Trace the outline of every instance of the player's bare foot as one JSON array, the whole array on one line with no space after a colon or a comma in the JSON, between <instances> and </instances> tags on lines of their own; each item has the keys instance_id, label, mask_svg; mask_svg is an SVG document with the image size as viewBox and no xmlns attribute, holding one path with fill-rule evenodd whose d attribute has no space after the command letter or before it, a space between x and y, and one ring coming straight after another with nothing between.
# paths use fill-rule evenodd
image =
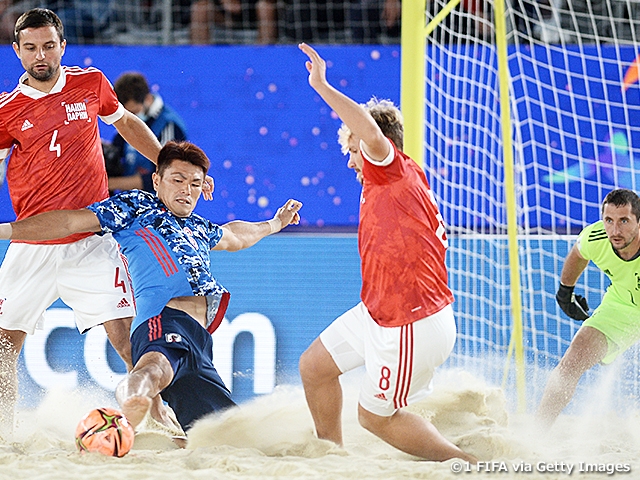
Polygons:
<instances>
[{"instance_id":1,"label":"player's bare foot","mask_svg":"<svg viewBox=\"0 0 640 480\"><path fill-rule=\"evenodd\" d=\"M151 418L173 436L180 437L184 437L184 432L181 426L177 420L175 414L171 408L163 403L159 394L152 401L150 412Z\"/></svg>"},{"instance_id":2,"label":"player's bare foot","mask_svg":"<svg viewBox=\"0 0 640 480\"><path fill-rule=\"evenodd\" d=\"M172 440L179 448L186 448L187 442L187 437L185 436L174 436L173 435Z\"/></svg>"},{"instance_id":3,"label":"player's bare foot","mask_svg":"<svg viewBox=\"0 0 640 480\"><path fill-rule=\"evenodd\" d=\"M141 423L151 406L152 400L145 396L131 396L121 402L122 411L125 416L134 429Z\"/></svg>"}]
</instances>

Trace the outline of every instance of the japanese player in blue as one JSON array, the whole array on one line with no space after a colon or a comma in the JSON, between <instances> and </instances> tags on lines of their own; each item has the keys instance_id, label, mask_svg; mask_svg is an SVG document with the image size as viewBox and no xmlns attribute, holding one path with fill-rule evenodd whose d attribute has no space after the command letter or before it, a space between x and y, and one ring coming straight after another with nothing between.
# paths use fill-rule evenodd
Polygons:
<instances>
[{"instance_id":1,"label":"japanese player in blue","mask_svg":"<svg viewBox=\"0 0 640 480\"><path fill-rule=\"evenodd\" d=\"M169 142L160 151L153 181L156 194L138 190L124 192L83 209L51 211L12 223L0 224L0 239L39 240L53 239L80 232L112 233L127 260L134 291L137 313L131 328L132 355L134 367L116 389L116 397L124 414L135 428L140 423L149 409L153 398L159 393L175 412L178 422L186 430L200 417L235 405L213 364L211 335L223 319L230 294L213 276L210 269L210 250L236 251L252 246L263 238L299 221L300 202L290 199L277 212L272 220L261 222L234 221L219 226L192 212L201 194L210 162L201 148L187 142Z\"/></svg>"}]
</instances>

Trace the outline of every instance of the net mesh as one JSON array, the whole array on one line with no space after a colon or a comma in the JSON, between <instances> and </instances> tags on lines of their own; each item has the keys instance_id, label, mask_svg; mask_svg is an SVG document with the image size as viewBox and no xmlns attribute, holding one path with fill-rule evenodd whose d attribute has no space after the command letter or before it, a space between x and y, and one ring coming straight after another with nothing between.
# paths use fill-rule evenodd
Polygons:
<instances>
[{"instance_id":1,"label":"net mesh","mask_svg":"<svg viewBox=\"0 0 640 480\"><path fill-rule=\"evenodd\" d=\"M609 0L594 2L535 1L515 0L507 5L507 26L510 120L513 131L515 186L518 239L528 397L532 406L539 400L549 369L556 365L581 323L565 317L554 302L563 261L581 228L599 219L599 206L606 193L615 187L640 188L640 88L634 79L640 24L640 2ZM463 0L427 39L426 58L425 132L426 170L452 237L449 261L451 283L454 289L460 338L450 364L473 369L500 384L505 372L479 359L489 356L507 357L512 327L503 144L501 129L498 67L492 2ZM591 263L575 288L588 298L592 311L599 303L608 281ZM624 395L640 393L637 377L638 352L634 349L627 353L617 392ZM428 23L447 3L434 0L427 12ZM598 375L598 367L584 377L580 389ZM512 368L505 379L514 382Z\"/></svg>"}]
</instances>

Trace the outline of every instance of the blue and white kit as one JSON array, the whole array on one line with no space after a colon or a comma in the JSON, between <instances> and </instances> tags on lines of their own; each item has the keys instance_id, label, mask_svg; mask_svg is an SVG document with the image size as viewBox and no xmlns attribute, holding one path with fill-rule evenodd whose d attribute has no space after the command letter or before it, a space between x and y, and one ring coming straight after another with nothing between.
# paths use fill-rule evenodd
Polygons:
<instances>
[{"instance_id":1,"label":"blue and white kit","mask_svg":"<svg viewBox=\"0 0 640 480\"><path fill-rule=\"evenodd\" d=\"M99 219L103 234L112 233L128 262L137 310L131 329L131 343L132 359L135 365L146 353L159 352L169 361L174 373L172 381L161 393L163 399L169 403L183 429L188 429L196 420L209 413L224 410L235 405L227 388L213 365L211 332L222 322L230 294L210 273L210 251L222 238L223 232L221 227L195 214L183 218L174 216L153 193L137 190L122 193L88 207ZM207 330L187 313L166 306L170 299L182 296L203 296L207 298Z\"/></svg>"},{"instance_id":2,"label":"blue and white kit","mask_svg":"<svg viewBox=\"0 0 640 480\"><path fill-rule=\"evenodd\" d=\"M211 333L218 327L224 316L229 298L229 293L210 273L210 251L222 238L222 228L197 214L184 218L174 216L153 193L132 189L86 207L99 218L103 233L111 233L121 246L121 250L127 259L135 297L137 314L131 328L132 333L142 322L159 314L171 299L180 296L206 296L208 305L207 330Z\"/></svg>"}]
</instances>

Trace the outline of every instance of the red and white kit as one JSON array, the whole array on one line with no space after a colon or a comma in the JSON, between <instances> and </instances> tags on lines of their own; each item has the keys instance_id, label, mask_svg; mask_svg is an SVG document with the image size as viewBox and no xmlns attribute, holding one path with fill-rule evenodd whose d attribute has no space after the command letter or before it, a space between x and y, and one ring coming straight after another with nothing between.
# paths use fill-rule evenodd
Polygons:
<instances>
[{"instance_id":1,"label":"red and white kit","mask_svg":"<svg viewBox=\"0 0 640 480\"><path fill-rule=\"evenodd\" d=\"M107 180L97 119L110 124L124 116L124 110L107 78L98 69L61 66L59 80L48 94L26 85L27 73L22 76L18 85L12 92L0 94L0 159L8 157L7 180L12 204L18 219L26 218L45 211L83 208L108 196ZM0 313L0 327L21 330L32 333L47 306L58 297L73 308L81 331L111 319L134 315L133 299L125 266L112 238L96 237L91 234L76 234L57 241L12 243L0 268L0 298L2 302ZM78 240L87 244L74 245Z\"/></svg>"},{"instance_id":2,"label":"red and white kit","mask_svg":"<svg viewBox=\"0 0 640 480\"><path fill-rule=\"evenodd\" d=\"M360 405L375 414L389 417L394 411L429 395L434 369L446 360L455 344L456 330L452 307L453 296L447 284L445 257L447 242L444 224L424 173L416 163L401 152L389 141L391 149L389 156L381 162L368 158L361 142L364 181L360 207L359 248L362 261L362 280L361 303L334 321L319 337L342 373L365 364L367 373L360 395Z\"/></svg>"}]
</instances>

